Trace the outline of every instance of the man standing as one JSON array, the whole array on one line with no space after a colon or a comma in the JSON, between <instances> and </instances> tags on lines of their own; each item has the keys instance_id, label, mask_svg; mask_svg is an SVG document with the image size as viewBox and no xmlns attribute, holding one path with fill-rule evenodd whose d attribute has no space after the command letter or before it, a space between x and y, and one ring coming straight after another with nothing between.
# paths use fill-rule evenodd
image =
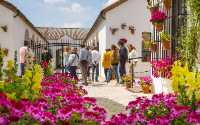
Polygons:
<instances>
[{"instance_id":1,"label":"man standing","mask_svg":"<svg viewBox=\"0 0 200 125\"><path fill-rule=\"evenodd\" d=\"M42 62L48 61L46 62L49 63L49 61L52 57L51 53L48 52L48 48L46 47L44 47L44 53L42 53Z\"/></svg>"},{"instance_id":2,"label":"man standing","mask_svg":"<svg viewBox=\"0 0 200 125\"><path fill-rule=\"evenodd\" d=\"M28 49L28 46L29 42L28 41L24 41L24 46L19 49L20 60L21 72L21 76L25 75L24 74L25 61L24 58L26 53L25 52L26 49ZM32 52L32 51L29 47L29 51Z\"/></svg>"},{"instance_id":3,"label":"man standing","mask_svg":"<svg viewBox=\"0 0 200 125\"><path fill-rule=\"evenodd\" d=\"M124 75L125 73L126 75L126 71L125 67L127 59L128 59L127 50L123 45L123 41L118 41L118 46L120 47L119 54L119 60L120 64L119 67L119 71L121 78L121 80ZM120 83L120 84L124 84L124 83L123 79Z\"/></svg>"},{"instance_id":4,"label":"man standing","mask_svg":"<svg viewBox=\"0 0 200 125\"><path fill-rule=\"evenodd\" d=\"M81 72L82 72L82 76L83 80L84 80L83 85L88 86L87 79L87 69L88 71L90 57L89 56L89 51L87 50L86 49L84 44L81 44L80 57L79 59Z\"/></svg>"},{"instance_id":5,"label":"man standing","mask_svg":"<svg viewBox=\"0 0 200 125\"><path fill-rule=\"evenodd\" d=\"M111 49L106 49L106 51L103 56L102 65L103 68L104 66L104 71L106 80L105 81L106 83L108 70L110 67L110 55L109 50Z\"/></svg>"},{"instance_id":6,"label":"man standing","mask_svg":"<svg viewBox=\"0 0 200 125\"><path fill-rule=\"evenodd\" d=\"M96 82L100 82L98 80L98 75L99 65L98 65L101 59L101 55L100 54L97 50L97 47L94 47L94 50L90 53L92 53L92 82L94 82L94 72L96 68L96 79L95 77Z\"/></svg>"}]
</instances>

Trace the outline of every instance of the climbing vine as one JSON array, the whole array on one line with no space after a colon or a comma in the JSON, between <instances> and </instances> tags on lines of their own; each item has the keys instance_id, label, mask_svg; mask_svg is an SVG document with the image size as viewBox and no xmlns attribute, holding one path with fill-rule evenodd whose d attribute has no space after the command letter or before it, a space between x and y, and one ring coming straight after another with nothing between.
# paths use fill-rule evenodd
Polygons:
<instances>
[{"instance_id":1,"label":"climbing vine","mask_svg":"<svg viewBox=\"0 0 200 125\"><path fill-rule=\"evenodd\" d=\"M183 26L182 29L183 30L180 30L181 35L178 38L179 44L182 46L179 48L178 49L181 55L183 64L188 65L190 71L195 71L197 68L197 63L200 63L200 1L198 0L187 0L187 2L186 4L188 8L188 12L189 16L184 19L188 20L187 26Z\"/></svg>"}]
</instances>

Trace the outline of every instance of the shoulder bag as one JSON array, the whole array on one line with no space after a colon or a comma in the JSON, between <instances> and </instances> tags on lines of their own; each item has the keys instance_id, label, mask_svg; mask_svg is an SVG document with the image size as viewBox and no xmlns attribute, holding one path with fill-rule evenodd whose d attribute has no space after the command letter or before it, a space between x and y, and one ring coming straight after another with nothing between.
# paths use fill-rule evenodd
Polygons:
<instances>
[{"instance_id":1,"label":"shoulder bag","mask_svg":"<svg viewBox=\"0 0 200 125\"><path fill-rule=\"evenodd\" d=\"M67 64L65 68L67 70L65 71L70 70L71 65L75 60L76 58L76 56L72 62Z\"/></svg>"}]
</instances>

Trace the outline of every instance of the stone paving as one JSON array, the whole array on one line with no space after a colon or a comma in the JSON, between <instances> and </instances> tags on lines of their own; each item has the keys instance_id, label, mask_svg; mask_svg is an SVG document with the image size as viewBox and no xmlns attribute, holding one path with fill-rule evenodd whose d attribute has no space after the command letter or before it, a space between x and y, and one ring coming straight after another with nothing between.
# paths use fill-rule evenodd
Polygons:
<instances>
[{"instance_id":1,"label":"stone paving","mask_svg":"<svg viewBox=\"0 0 200 125\"><path fill-rule=\"evenodd\" d=\"M100 82L105 80L103 78L99 78L99 81L101 81L97 83L95 82L87 86L84 86L84 87L88 92L88 97L92 97L97 99L97 105L102 108L103 108L108 112L107 116L107 120L109 120L113 114L114 115L121 113L121 112L127 114L130 112L126 111L126 106L127 106L129 102L134 100L138 97L146 96L149 98L151 98L152 94L151 93L147 94L139 93L134 93L127 90L126 90L124 85L121 85L115 86L116 80L112 80L109 84L108 82L108 86ZM137 79L136 80L137 82Z\"/></svg>"}]
</instances>

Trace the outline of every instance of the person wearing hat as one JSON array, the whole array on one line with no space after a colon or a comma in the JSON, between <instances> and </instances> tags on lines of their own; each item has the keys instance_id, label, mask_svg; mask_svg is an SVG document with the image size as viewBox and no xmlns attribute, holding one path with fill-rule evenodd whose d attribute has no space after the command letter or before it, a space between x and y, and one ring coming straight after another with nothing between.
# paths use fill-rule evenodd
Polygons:
<instances>
[{"instance_id":1,"label":"person wearing hat","mask_svg":"<svg viewBox=\"0 0 200 125\"><path fill-rule=\"evenodd\" d=\"M24 74L25 61L24 58L26 54L25 51L27 49L29 49L30 53L31 52L33 51L29 48L28 48L29 42L28 41L24 41L24 46L19 49L20 60L21 72L21 76L25 75Z\"/></svg>"},{"instance_id":2,"label":"person wearing hat","mask_svg":"<svg viewBox=\"0 0 200 125\"><path fill-rule=\"evenodd\" d=\"M107 73L110 66L110 55L109 50L111 49L108 48L104 51L107 51L103 54L102 67L104 67L105 79L106 77L105 83L107 79Z\"/></svg>"}]
</instances>

